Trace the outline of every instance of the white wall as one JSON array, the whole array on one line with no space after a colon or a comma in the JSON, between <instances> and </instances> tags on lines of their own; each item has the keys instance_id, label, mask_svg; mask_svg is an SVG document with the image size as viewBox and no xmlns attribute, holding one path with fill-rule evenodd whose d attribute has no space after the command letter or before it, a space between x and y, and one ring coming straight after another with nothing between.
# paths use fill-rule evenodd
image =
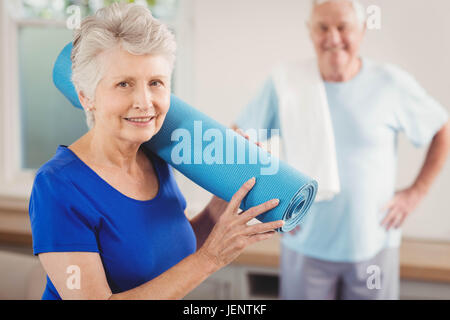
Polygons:
<instances>
[{"instance_id":1,"label":"white wall","mask_svg":"<svg viewBox=\"0 0 450 320\"><path fill-rule=\"evenodd\" d=\"M192 14L191 20L193 28L192 41L193 60L188 93L181 88L186 100L224 124L230 125L238 113L255 93L277 61L299 57L310 57L313 53L304 24L309 12L309 0L282 0L278 1L260 0L182 0L187 2ZM382 13L382 29L368 32L363 47L363 54L379 61L395 63L412 73L424 87L448 109L450 108L450 93L447 76L450 70L450 21L447 16L450 11L450 1L446 0L362 0L366 6L373 4L380 6ZM446 166L434 185L428 197L405 223L404 234L410 237L450 240L450 201L448 195L450 187L450 167L447 160ZM402 137L399 148L399 165L398 186L403 187L411 183L418 171L425 155L425 150L415 150ZM209 200L209 194L180 177L180 185L188 201L188 210L196 213Z\"/></svg>"}]
</instances>

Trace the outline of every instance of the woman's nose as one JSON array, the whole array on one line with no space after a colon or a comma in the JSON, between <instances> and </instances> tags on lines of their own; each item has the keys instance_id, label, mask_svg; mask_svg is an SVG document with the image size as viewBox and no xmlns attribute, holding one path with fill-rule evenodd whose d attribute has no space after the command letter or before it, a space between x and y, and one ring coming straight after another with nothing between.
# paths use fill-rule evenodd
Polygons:
<instances>
[{"instance_id":1,"label":"woman's nose","mask_svg":"<svg viewBox=\"0 0 450 320\"><path fill-rule=\"evenodd\" d=\"M134 97L134 102L133 107L139 109L145 110L146 111L153 107L152 98L152 94L150 90L147 86L140 86L135 90Z\"/></svg>"}]
</instances>

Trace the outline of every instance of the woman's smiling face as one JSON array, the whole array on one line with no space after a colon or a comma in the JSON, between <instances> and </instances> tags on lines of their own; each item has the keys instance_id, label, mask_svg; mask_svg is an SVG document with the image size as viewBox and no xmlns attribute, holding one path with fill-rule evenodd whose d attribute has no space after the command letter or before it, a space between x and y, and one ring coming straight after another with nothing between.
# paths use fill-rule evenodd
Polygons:
<instances>
[{"instance_id":1,"label":"woman's smiling face","mask_svg":"<svg viewBox=\"0 0 450 320\"><path fill-rule=\"evenodd\" d=\"M161 55L133 55L119 46L100 54L98 58L103 69L103 77L96 88L94 101L92 105L95 119L94 129L128 142L140 144L149 140L160 130L170 106L171 66L167 58Z\"/></svg>"}]
</instances>

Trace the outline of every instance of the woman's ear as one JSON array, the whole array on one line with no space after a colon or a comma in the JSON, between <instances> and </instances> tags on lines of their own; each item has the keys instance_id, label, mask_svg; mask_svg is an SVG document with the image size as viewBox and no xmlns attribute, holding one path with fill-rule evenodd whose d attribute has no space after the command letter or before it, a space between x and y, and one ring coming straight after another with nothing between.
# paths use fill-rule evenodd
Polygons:
<instances>
[{"instance_id":1,"label":"woman's ear","mask_svg":"<svg viewBox=\"0 0 450 320\"><path fill-rule=\"evenodd\" d=\"M86 96L83 91L79 91L78 93L78 97L80 102L82 106L86 111L90 111L94 110L94 104L92 100L87 97Z\"/></svg>"}]
</instances>

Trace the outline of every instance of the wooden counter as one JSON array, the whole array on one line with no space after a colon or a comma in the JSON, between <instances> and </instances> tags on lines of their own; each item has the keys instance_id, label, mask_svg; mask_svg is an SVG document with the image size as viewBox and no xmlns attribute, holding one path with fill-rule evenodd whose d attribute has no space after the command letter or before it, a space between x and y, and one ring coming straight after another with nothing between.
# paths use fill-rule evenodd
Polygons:
<instances>
[{"instance_id":1,"label":"wooden counter","mask_svg":"<svg viewBox=\"0 0 450 320\"><path fill-rule=\"evenodd\" d=\"M437 242L413 239L403 239L400 251L400 270L402 279L411 279L425 281L433 281L450 283L450 242ZM27 202L17 206L8 205L7 209L0 210L0 243L4 244L19 245L25 246L31 249L31 230L28 213L26 209ZM271 239L257 243L246 249L233 263L243 265L269 267L277 268L279 264L280 235L277 235ZM1 197L0 204L2 204Z\"/></svg>"},{"instance_id":2,"label":"wooden counter","mask_svg":"<svg viewBox=\"0 0 450 320\"><path fill-rule=\"evenodd\" d=\"M450 242L438 242L410 239L403 239L400 251L400 274L402 279L411 279L423 281L443 282L450 283ZM276 235L271 239L256 243L245 250L232 264L248 265L277 268L279 264L280 236Z\"/></svg>"}]
</instances>

